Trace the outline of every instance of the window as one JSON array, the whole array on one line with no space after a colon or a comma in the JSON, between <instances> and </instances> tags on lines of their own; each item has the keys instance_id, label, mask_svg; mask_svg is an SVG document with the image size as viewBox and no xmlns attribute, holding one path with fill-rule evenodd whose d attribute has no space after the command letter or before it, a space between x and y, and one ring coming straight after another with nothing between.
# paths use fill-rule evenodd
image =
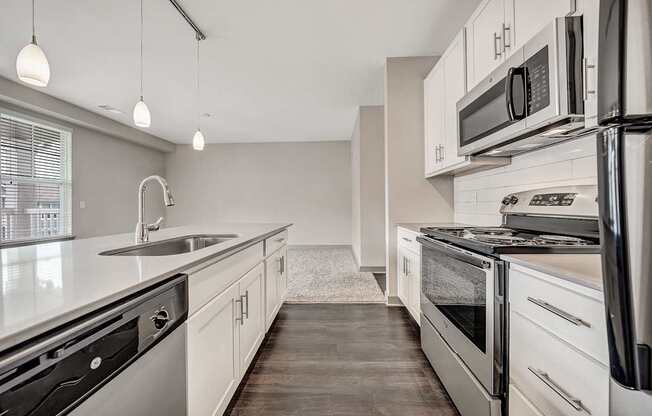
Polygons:
<instances>
[{"instance_id":1,"label":"window","mask_svg":"<svg viewBox=\"0 0 652 416\"><path fill-rule=\"evenodd\" d=\"M72 232L71 203L71 132L62 129L28 120L21 117L0 112L0 245L4 244L69 236Z\"/></svg>"}]
</instances>

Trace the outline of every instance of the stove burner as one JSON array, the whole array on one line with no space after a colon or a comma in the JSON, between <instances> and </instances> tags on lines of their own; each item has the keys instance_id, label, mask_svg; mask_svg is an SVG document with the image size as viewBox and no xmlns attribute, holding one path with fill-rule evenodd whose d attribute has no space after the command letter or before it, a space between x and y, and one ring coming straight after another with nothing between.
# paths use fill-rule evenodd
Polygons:
<instances>
[{"instance_id":1,"label":"stove burner","mask_svg":"<svg viewBox=\"0 0 652 416\"><path fill-rule=\"evenodd\" d=\"M476 228L469 228L469 232L475 235L499 236L509 236L514 234L516 232L513 230L508 228L494 227L478 227Z\"/></svg>"},{"instance_id":2,"label":"stove burner","mask_svg":"<svg viewBox=\"0 0 652 416\"><path fill-rule=\"evenodd\" d=\"M525 238L517 237L510 235L475 235L474 238L481 242L492 244L500 244L504 245L507 244L512 245L528 243L530 241Z\"/></svg>"},{"instance_id":3,"label":"stove burner","mask_svg":"<svg viewBox=\"0 0 652 416\"><path fill-rule=\"evenodd\" d=\"M548 244L565 245L571 246L580 245L588 245L592 242L580 238L568 236L556 235L541 235L533 239L538 243Z\"/></svg>"}]
</instances>

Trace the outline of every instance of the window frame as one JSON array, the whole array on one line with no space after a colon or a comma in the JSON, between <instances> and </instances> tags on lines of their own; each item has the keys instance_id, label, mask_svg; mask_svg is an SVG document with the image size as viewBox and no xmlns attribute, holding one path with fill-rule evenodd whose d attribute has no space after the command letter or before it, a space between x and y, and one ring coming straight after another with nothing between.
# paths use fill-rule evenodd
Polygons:
<instances>
[{"instance_id":1,"label":"window frame","mask_svg":"<svg viewBox=\"0 0 652 416\"><path fill-rule=\"evenodd\" d=\"M44 128L56 130L63 134L63 140L65 148L63 166L64 171L63 180L59 181L54 181L27 179L24 182L43 183L61 183L65 189L60 198L60 206L65 208L61 209L64 219L67 213L69 220L68 231L58 235L42 237L33 237L8 240L0 240L0 249L24 246L48 242L70 240L75 238L73 230L73 186L72 175L73 129L64 125L0 106L0 114L10 118L15 119L20 122L24 122Z\"/></svg>"}]
</instances>

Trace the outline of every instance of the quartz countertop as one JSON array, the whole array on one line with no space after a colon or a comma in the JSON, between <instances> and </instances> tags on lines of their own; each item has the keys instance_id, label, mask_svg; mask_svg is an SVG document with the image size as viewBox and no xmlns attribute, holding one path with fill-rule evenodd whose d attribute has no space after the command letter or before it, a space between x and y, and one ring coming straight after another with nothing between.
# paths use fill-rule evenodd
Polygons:
<instances>
[{"instance_id":1,"label":"quartz countertop","mask_svg":"<svg viewBox=\"0 0 652 416\"><path fill-rule=\"evenodd\" d=\"M547 274L593 289L601 291L603 286L602 280L601 257L599 254L508 254L500 256L503 260L529 268Z\"/></svg>"},{"instance_id":2,"label":"quartz countertop","mask_svg":"<svg viewBox=\"0 0 652 416\"><path fill-rule=\"evenodd\" d=\"M2 289L0 293L0 352L163 280L207 261L237 252L289 227L292 224L266 224L234 223L189 226L166 228L150 234L150 242L194 234L236 234L240 236L226 242L188 253L166 256L99 256L99 252L134 245L132 233L10 248L0 250Z\"/></svg>"}]
</instances>

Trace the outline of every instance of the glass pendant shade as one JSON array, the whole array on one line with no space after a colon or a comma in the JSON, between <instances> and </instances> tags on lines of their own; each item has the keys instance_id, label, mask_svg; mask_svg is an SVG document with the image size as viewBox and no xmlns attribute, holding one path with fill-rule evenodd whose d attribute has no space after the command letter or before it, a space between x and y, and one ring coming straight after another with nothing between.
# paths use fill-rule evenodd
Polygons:
<instances>
[{"instance_id":1,"label":"glass pendant shade","mask_svg":"<svg viewBox=\"0 0 652 416\"><path fill-rule=\"evenodd\" d=\"M147 106L141 96L141 100L137 102L134 108L133 112L133 116L134 122L136 126L146 128L150 127L151 123L151 117L150 112Z\"/></svg>"},{"instance_id":2,"label":"glass pendant shade","mask_svg":"<svg viewBox=\"0 0 652 416\"><path fill-rule=\"evenodd\" d=\"M47 86L50 78L50 69L48 61L42 49L41 49L34 40L33 42L24 47L18 54L16 62L16 69L18 77L21 81L34 86L43 87Z\"/></svg>"},{"instance_id":3,"label":"glass pendant shade","mask_svg":"<svg viewBox=\"0 0 652 416\"><path fill-rule=\"evenodd\" d=\"M198 129L194 135L193 138L193 149L196 150L200 151L204 149L205 143L205 139L203 133Z\"/></svg>"}]
</instances>

